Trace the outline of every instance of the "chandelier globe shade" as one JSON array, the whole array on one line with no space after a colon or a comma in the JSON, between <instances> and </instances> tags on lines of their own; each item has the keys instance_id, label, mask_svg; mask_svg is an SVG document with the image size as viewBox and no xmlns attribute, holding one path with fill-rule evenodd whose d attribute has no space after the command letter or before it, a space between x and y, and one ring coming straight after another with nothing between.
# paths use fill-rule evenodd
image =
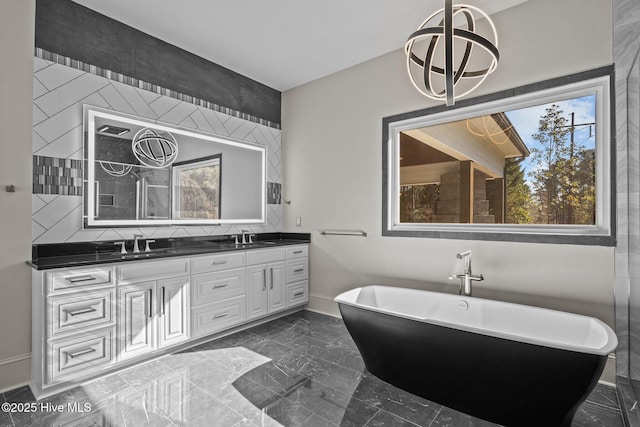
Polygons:
<instances>
[{"instance_id":1,"label":"chandelier globe shade","mask_svg":"<svg viewBox=\"0 0 640 427\"><path fill-rule=\"evenodd\" d=\"M497 67L500 56L498 49L498 36L495 26L487 14L475 6L462 4L453 5L453 0L445 0L444 8L437 11L424 20L420 27L410 35L405 45L407 71L411 82L416 89L426 97L439 101L445 101L447 105L453 105L456 99L466 96L480 86ZM479 34L480 30L488 34Z\"/></svg>"},{"instance_id":2,"label":"chandelier globe shade","mask_svg":"<svg viewBox=\"0 0 640 427\"><path fill-rule=\"evenodd\" d=\"M178 145L174 136L170 133L148 128L144 128L137 132L132 140L132 151L139 162L146 167L158 169L168 167L176 160L178 153Z\"/></svg>"}]
</instances>

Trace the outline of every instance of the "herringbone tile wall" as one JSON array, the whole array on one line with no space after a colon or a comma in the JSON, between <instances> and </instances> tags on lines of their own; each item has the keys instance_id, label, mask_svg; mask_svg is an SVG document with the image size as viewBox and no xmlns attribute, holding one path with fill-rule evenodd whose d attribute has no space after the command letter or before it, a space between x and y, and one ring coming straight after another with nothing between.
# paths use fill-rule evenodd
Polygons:
<instances>
[{"instance_id":1,"label":"herringbone tile wall","mask_svg":"<svg viewBox=\"0 0 640 427\"><path fill-rule=\"evenodd\" d=\"M33 155L65 159L82 160L83 132L82 108L84 104L96 106L235 139L267 146L268 159L267 170L267 182L281 184L281 133L279 129L229 115L171 97L152 92L121 82L36 57L34 70L33 135ZM229 234L233 234L247 226L194 226L103 229L82 229L82 196L58 194L32 194L32 235L34 244L121 239L131 239L135 233L158 238ZM269 204L267 211L267 224L263 226L250 226L253 232L281 232L282 204Z\"/></svg>"}]
</instances>

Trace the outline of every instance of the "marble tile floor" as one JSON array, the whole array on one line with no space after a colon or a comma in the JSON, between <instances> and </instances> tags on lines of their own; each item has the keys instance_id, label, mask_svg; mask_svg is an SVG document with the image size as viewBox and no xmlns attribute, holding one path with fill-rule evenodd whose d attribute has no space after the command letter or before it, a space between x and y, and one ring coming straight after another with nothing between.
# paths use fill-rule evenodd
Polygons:
<instances>
[{"instance_id":1,"label":"marble tile floor","mask_svg":"<svg viewBox=\"0 0 640 427\"><path fill-rule=\"evenodd\" d=\"M20 403L32 412L0 412L0 427L45 426L238 426L305 426L316 427L349 426L368 426L490 427L496 425L469 416L413 395L383 382L366 371L356 348L341 320L308 311L301 311L273 321L116 373L37 402L26 386L0 395L0 402ZM623 427L615 390L599 384L587 401L580 408L574 420L573 427Z\"/></svg>"}]
</instances>

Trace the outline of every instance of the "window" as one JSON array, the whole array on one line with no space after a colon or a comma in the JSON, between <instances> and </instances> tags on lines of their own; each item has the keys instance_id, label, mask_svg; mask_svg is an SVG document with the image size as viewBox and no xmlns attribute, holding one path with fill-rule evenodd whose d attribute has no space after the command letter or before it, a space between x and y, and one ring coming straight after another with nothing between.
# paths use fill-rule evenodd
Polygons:
<instances>
[{"instance_id":1,"label":"window","mask_svg":"<svg viewBox=\"0 0 640 427\"><path fill-rule=\"evenodd\" d=\"M383 119L384 170L383 207L384 235L593 244L614 245L612 154L610 114L611 67L569 76L459 103L454 108L438 107Z\"/></svg>"},{"instance_id":2,"label":"window","mask_svg":"<svg viewBox=\"0 0 640 427\"><path fill-rule=\"evenodd\" d=\"M182 163L173 163L173 191L174 211L177 219L220 219L220 200L221 154Z\"/></svg>"}]
</instances>

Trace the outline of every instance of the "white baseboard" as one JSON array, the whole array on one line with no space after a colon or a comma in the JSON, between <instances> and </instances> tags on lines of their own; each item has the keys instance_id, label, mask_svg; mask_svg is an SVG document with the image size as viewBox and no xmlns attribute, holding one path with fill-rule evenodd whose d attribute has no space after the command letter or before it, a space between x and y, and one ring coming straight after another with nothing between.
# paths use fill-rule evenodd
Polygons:
<instances>
[{"instance_id":1,"label":"white baseboard","mask_svg":"<svg viewBox=\"0 0 640 427\"><path fill-rule=\"evenodd\" d=\"M335 317L341 317L338 307L337 303L332 298L321 295L315 294L310 294L308 305L304 308L307 310Z\"/></svg>"},{"instance_id":2,"label":"white baseboard","mask_svg":"<svg viewBox=\"0 0 640 427\"><path fill-rule=\"evenodd\" d=\"M0 394L29 384L31 371L31 353L28 353L0 360Z\"/></svg>"},{"instance_id":3,"label":"white baseboard","mask_svg":"<svg viewBox=\"0 0 640 427\"><path fill-rule=\"evenodd\" d=\"M6 365L14 363L31 358L31 353L27 353L27 354L20 355L0 360L0 367Z\"/></svg>"}]
</instances>

